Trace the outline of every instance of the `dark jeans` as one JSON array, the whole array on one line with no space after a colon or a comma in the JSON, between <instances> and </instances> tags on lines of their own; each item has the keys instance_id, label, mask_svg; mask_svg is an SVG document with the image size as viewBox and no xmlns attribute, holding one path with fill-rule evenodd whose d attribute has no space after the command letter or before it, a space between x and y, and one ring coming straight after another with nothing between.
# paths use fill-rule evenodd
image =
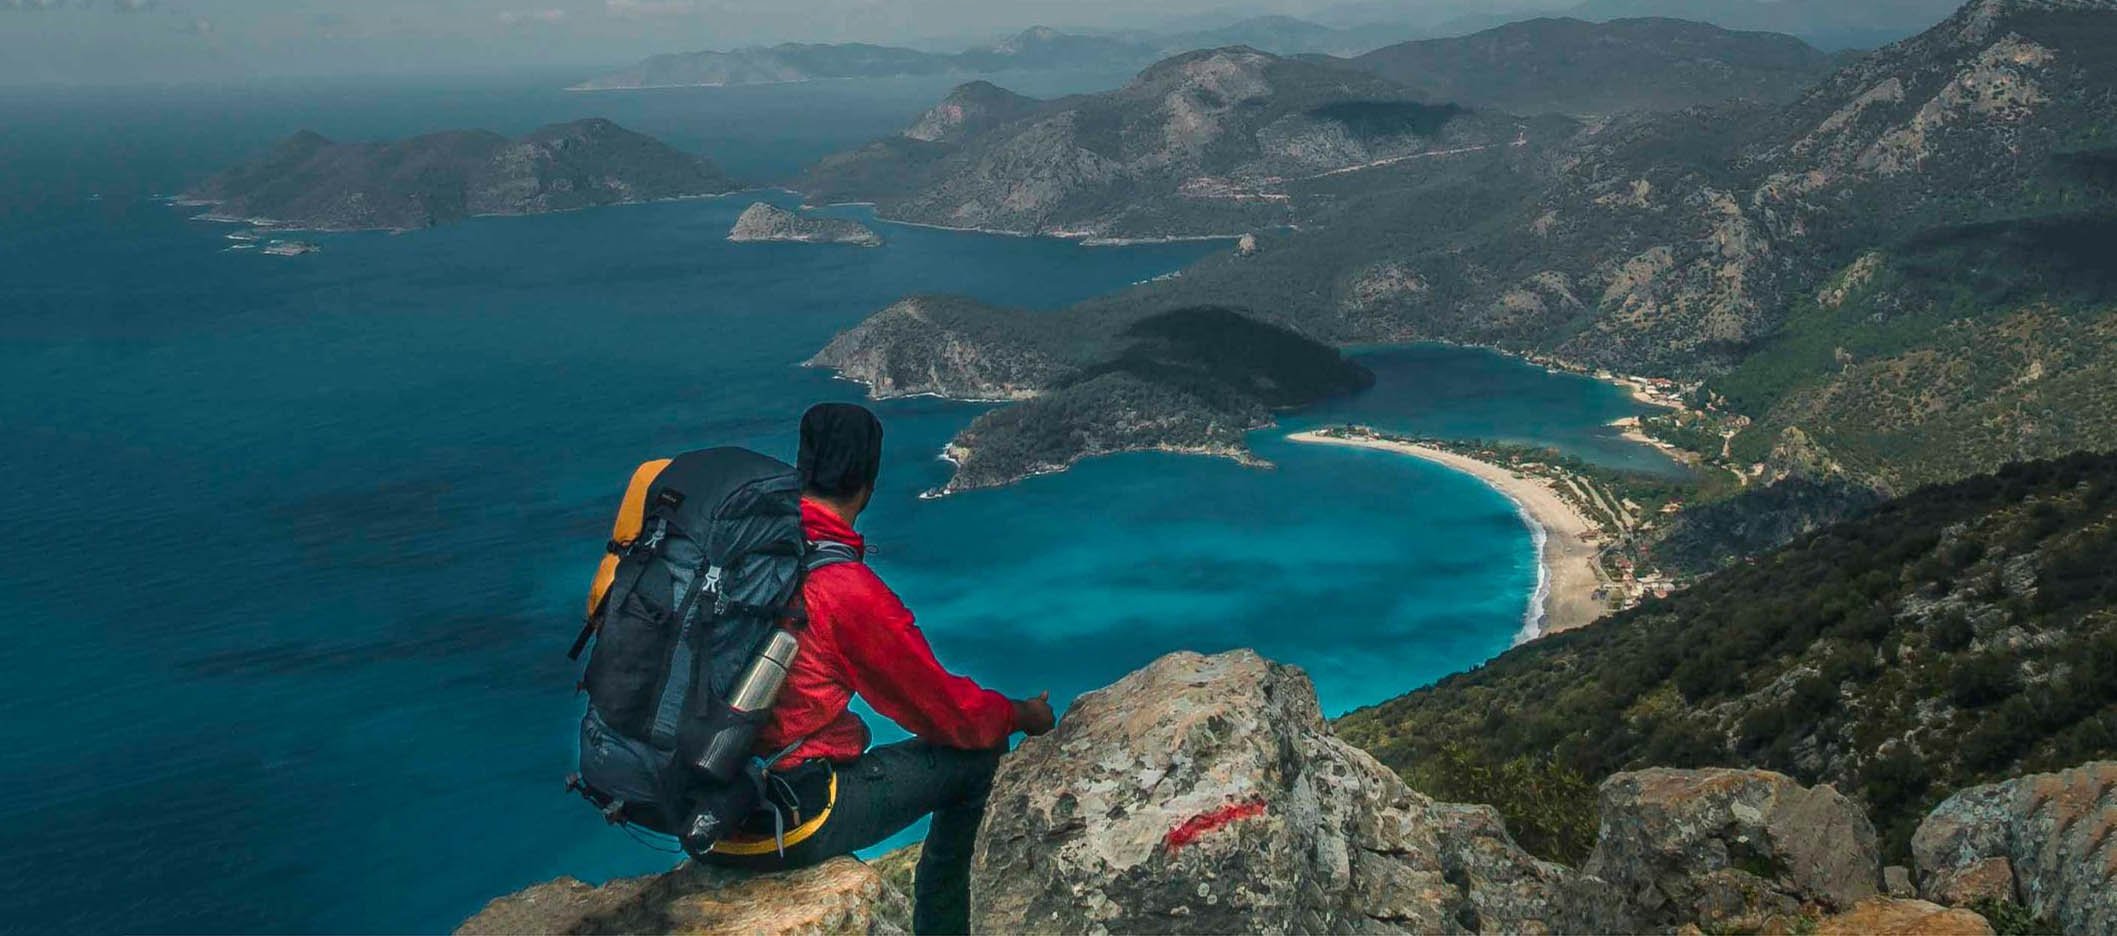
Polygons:
<instances>
[{"instance_id":1,"label":"dark jeans","mask_svg":"<svg viewBox=\"0 0 2117 936\"><path fill-rule=\"evenodd\" d=\"M783 859L777 854L749 857L714 855L713 864L759 870L802 869L879 843L929 814L934 817L916 869L913 930L922 936L968 933L970 861L993 775L1004 749L964 751L913 740L870 749L855 762L837 766L837 800L828 819L810 838L788 848Z\"/></svg>"}]
</instances>

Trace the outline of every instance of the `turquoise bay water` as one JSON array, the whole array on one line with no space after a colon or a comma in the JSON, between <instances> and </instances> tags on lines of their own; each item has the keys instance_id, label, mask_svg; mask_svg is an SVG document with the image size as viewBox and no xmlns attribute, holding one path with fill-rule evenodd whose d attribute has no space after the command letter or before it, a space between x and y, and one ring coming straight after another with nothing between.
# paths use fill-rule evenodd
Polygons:
<instances>
[{"instance_id":1,"label":"turquoise bay water","mask_svg":"<svg viewBox=\"0 0 2117 936\"><path fill-rule=\"evenodd\" d=\"M37 185L0 194L0 527L0 615L15 666L0 718L0 772L18 784L0 806L0 914L32 931L424 931L446 929L491 896L564 873L592 879L658 870L672 860L616 833L558 788L572 758L575 668L562 657L617 497L634 463L688 447L740 443L789 458L797 414L816 400L858 398L859 388L794 365L839 330L906 292L938 289L1046 309L1178 269L1216 244L1108 249L886 225L882 250L726 243L723 235L749 196L471 223L412 235L317 235L323 254L286 259L222 252L225 231L139 197L210 168L196 123L117 134L100 119L34 126L45 162L9 161ZM1600 426L1637 409L1615 389L1471 351L1423 347L1372 352L1376 390L1294 415L1253 441L1275 470L1159 454L1109 457L1005 490L918 501L946 477L935 452L982 408L928 399L879 404L889 435L884 487L863 526L878 547L873 563L917 611L945 662L1000 689L1071 699L1164 652L1249 647L1309 669L1330 712L1383 699L1490 658L1515 636L1535 577L1529 538L1510 504L1474 481L1415 460L1284 442L1285 431L1349 419L1441 435L1537 439L1618 463L1639 457ZM774 124L712 126L689 132L744 140L757 164L784 172L804 147L773 154ZM285 130L246 110L244 137L256 145ZM415 129L438 119L409 100L390 118ZM54 197L67 190L104 191L103 202Z\"/></svg>"}]
</instances>

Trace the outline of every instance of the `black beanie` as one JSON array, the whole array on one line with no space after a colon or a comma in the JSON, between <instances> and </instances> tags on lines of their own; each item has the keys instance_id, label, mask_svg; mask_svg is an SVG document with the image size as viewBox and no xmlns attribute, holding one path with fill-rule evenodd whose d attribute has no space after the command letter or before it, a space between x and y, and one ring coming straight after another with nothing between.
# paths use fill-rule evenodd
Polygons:
<instances>
[{"instance_id":1,"label":"black beanie","mask_svg":"<svg viewBox=\"0 0 2117 936\"><path fill-rule=\"evenodd\" d=\"M864 407L843 403L823 403L808 409L801 421L797 471L805 490L831 497L850 495L874 483L880 471L883 429L877 417Z\"/></svg>"}]
</instances>

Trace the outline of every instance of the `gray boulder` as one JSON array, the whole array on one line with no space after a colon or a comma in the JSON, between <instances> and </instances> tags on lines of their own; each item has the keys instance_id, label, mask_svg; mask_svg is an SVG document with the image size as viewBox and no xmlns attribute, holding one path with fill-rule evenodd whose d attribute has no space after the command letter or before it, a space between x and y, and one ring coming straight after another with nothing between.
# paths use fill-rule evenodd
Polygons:
<instances>
[{"instance_id":1,"label":"gray boulder","mask_svg":"<svg viewBox=\"0 0 2117 936\"><path fill-rule=\"evenodd\" d=\"M1962 790L1948 798L1923 821L1911 841L1922 896L1939 903L1961 905L1984 899L2013 900L2072 935L2117 933L2117 762L2097 762L2054 773L2039 774Z\"/></svg>"},{"instance_id":2,"label":"gray boulder","mask_svg":"<svg viewBox=\"0 0 2117 936\"><path fill-rule=\"evenodd\" d=\"M1874 829L1859 807L1827 785L1807 788L1782 775L1762 770L1650 770L1614 775L1601 786L1599 839L1585 870L1613 886L1641 926L1669 929L1692 923L1754 928L1775 918L1788 919L1821 911L1842 912L1879 893L1881 867Z\"/></svg>"},{"instance_id":3,"label":"gray boulder","mask_svg":"<svg viewBox=\"0 0 2117 936\"><path fill-rule=\"evenodd\" d=\"M762 936L841 934L848 936L903 936L910 928L910 901L873 869L848 856L803 870L772 874L749 874L689 864L665 874L615 880L597 888L572 878L561 878L494 900L458 928L457 936L501 936L507 934L689 933L738 933Z\"/></svg>"},{"instance_id":4,"label":"gray boulder","mask_svg":"<svg viewBox=\"0 0 2117 936\"><path fill-rule=\"evenodd\" d=\"M1054 733L1025 743L1000 767L973 863L972 928L982 932L1528 932L1607 932L1626 928L1600 883L1519 850L1490 809L1437 804L1325 727L1310 680L1299 670L1239 651L1211 657L1179 652L1077 701Z\"/></svg>"},{"instance_id":5,"label":"gray boulder","mask_svg":"<svg viewBox=\"0 0 2117 936\"><path fill-rule=\"evenodd\" d=\"M1902 866L1892 865L1883 868L1883 891L1889 897L1895 899L1906 899L1915 898L1917 894L1910 869Z\"/></svg>"}]
</instances>

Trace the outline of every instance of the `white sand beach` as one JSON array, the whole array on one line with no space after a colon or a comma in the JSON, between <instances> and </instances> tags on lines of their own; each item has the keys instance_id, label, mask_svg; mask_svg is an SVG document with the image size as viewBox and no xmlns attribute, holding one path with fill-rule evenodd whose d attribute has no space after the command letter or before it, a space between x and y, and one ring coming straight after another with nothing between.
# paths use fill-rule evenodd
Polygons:
<instances>
[{"instance_id":1,"label":"white sand beach","mask_svg":"<svg viewBox=\"0 0 2117 936\"><path fill-rule=\"evenodd\" d=\"M1381 450L1418 457L1478 478L1513 501L1544 536L1540 555L1543 565L1543 613L1535 636L1578 628L1601 618L1608 610L1595 594L1603 584L1596 561L1603 532L1540 478L1522 475L1500 466L1426 445L1371 438L1342 438L1317 432L1291 433L1291 441Z\"/></svg>"}]
</instances>

